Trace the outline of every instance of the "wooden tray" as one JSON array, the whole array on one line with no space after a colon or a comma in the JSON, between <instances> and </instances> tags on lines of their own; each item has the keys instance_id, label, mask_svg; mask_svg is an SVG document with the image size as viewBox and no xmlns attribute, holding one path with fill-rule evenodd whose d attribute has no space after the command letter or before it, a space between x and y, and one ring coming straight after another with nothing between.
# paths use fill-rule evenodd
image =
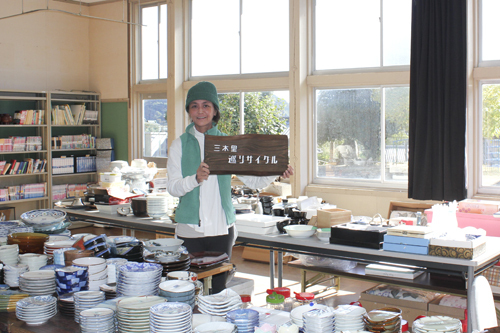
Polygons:
<instances>
[{"instance_id":1,"label":"wooden tray","mask_svg":"<svg viewBox=\"0 0 500 333\"><path fill-rule=\"evenodd\" d=\"M205 138L205 153L204 162L208 164L210 169L210 174L229 174L248 175L265 176L280 175L287 170L288 162L288 136L282 135L245 134L247 135L227 136L213 136L207 135Z\"/></svg>"}]
</instances>

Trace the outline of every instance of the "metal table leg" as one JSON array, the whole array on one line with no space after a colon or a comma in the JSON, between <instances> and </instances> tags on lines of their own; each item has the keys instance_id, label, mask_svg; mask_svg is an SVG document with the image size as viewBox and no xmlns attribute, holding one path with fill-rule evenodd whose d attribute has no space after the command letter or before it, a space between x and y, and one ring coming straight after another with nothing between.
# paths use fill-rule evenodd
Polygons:
<instances>
[{"instance_id":1,"label":"metal table leg","mask_svg":"<svg viewBox=\"0 0 500 333\"><path fill-rule=\"evenodd\" d=\"M274 289L274 251L272 250L270 250L270 262L269 260L270 268L270 289Z\"/></svg>"},{"instance_id":2,"label":"metal table leg","mask_svg":"<svg viewBox=\"0 0 500 333\"><path fill-rule=\"evenodd\" d=\"M278 279L278 287L282 287L283 273L283 253L282 251L278 251L277 277Z\"/></svg>"}]
</instances>

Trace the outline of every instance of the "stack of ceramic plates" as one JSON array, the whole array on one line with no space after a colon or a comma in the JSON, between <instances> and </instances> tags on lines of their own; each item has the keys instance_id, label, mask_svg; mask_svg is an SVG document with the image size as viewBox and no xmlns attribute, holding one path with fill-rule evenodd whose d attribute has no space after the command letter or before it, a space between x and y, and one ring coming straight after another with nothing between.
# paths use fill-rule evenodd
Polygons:
<instances>
[{"instance_id":1,"label":"stack of ceramic plates","mask_svg":"<svg viewBox=\"0 0 500 333\"><path fill-rule=\"evenodd\" d=\"M149 320L151 307L157 304L166 302L165 298L157 296L140 296L138 297L126 297L118 301L116 305L117 309L118 331L122 333L133 332L150 332L150 325Z\"/></svg>"},{"instance_id":2,"label":"stack of ceramic plates","mask_svg":"<svg viewBox=\"0 0 500 333\"><path fill-rule=\"evenodd\" d=\"M54 252L56 250L65 248L67 250L72 247L75 242L75 241L70 239L68 240L64 240L50 241L50 240L44 243L44 253L50 255L52 255Z\"/></svg>"},{"instance_id":3,"label":"stack of ceramic plates","mask_svg":"<svg viewBox=\"0 0 500 333\"><path fill-rule=\"evenodd\" d=\"M401 323L402 319L401 310L398 308L387 307L387 308L376 309L371 311L367 313L363 316L363 320L365 324L366 330L369 331L384 333L398 333L401 328Z\"/></svg>"},{"instance_id":4,"label":"stack of ceramic plates","mask_svg":"<svg viewBox=\"0 0 500 333\"><path fill-rule=\"evenodd\" d=\"M134 296L159 295L159 286L162 274L162 265L151 263L138 263L130 262L119 268L119 275L117 283L117 296Z\"/></svg>"},{"instance_id":5,"label":"stack of ceramic plates","mask_svg":"<svg viewBox=\"0 0 500 333\"><path fill-rule=\"evenodd\" d=\"M163 253L153 254L147 255L144 259L145 263L146 262L161 264L163 268L162 271L162 276L166 276L169 272L178 271L186 271L190 269L190 256L187 254L183 254L176 252L170 252L168 253Z\"/></svg>"},{"instance_id":6,"label":"stack of ceramic plates","mask_svg":"<svg viewBox=\"0 0 500 333\"><path fill-rule=\"evenodd\" d=\"M335 315L335 332L348 331L362 331L365 329L365 325L363 321L363 317L366 313L366 309L362 307L355 305L340 305L334 309Z\"/></svg>"},{"instance_id":7,"label":"stack of ceramic plates","mask_svg":"<svg viewBox=\"0 0 500 333\"><path fill-rule=\"evenodd\" d=\"M60 241L71 240L71 236L70 235L58 234L49 234L49 238L47 242L48 242Z\"/></svg>"},{"instance_id":8,"label":"stack of ceramic plates","mask_svg":"<svg viewBox=\"0 0 500 333\"><path fill-rule=\"evenodd\" d=\"M19 285L19 276L29 270L28 265L22 264L17 264L15 265L5 265L4 268L4 282L11 287L18 287Z\"/></svg>"},{"instance_id":9,"label":"stack of ceramic plates","mask_svg":"<svg viewBox=\"0 0 500 333\"><path fill-rule=\"evenodd\" d=\"M59 265L65 266L65 263L64 252L68 250L76 250L76 248L72 247L68 247L66 248L62 248L56 249L52 251L53 259L54 264Z\"/></svg>"},{"instance_id":10,"label":"stack of ceramic plates","mask_svg":"<svg viewBox=\"0 0 500 333\"><path fill-rule=\"evenodd\" d=\"M81 267L88 267L88 280L89 290L99 290L99 286L107 282L107 270L106 259L98 257L81 257L73 260L73 265Z\"/></svg>"},{"instance_id":11,"label":"stack of ceramic plates","mask_svg":"<svg viewBox=\"0 0 500 333\"><path fill-rule=\"evenodd\" d=\"M16 317L20 320L26 322L27 325L40 325L46 322L51 318L56 315L57 311L57 299L52 296L34 296L25 298L17 302L16 307Z\"/></svg>"},{"instance_id":12,"label":"stack of ceramic plates","mask_svg":"<svg viewBox=\"0 0 500 333\"><path fill-rule=\"evenodd\" d=\"M242 301L240 295L231 289L226 289L217 294L209 295L198 295L198 310L202 313L219 316L225 316L229 311L241 308Z\"/></svg>"},{"instance_id":13,"label":"stack of ceramic plates","mask_svg":"<svg viewBox=\"0 0 500 333\"><path fill-rule=\"evenodd\" d=\"M227 322L237 325L237 333L254 333L255 327L259 327L259 312L255 310L249 309L237 309L228 312L226 316Z\"/></svg>"},{"instance_id":14,"label":"stack of ceramic plates","mask_svg":"<svg viewBox=\"0 0 500 333\"><path fill-rule=\"evenodd\" d=\"M79 323L80 317L80 312L84 311L84 310L93 308L97 306L98 304L103 302L105 297L103 292L99 291L82 291L73 293L74 301L74 317L76 322Z\"/></svg>"},{"instance_id":15,"label":"stack of ceramic plates","mask_svg":"<svg viewBox=\"0 0 500 333\"><path fill-rule=\"evenodd\" d=\"M19 289L33 296L50 295L55 294L56 290L56 286L55 273L53 270L40 270L36 271L31 271L21 274L19 278Z\"/></svg>"},{"instance_id":16,"label":"stack of ceramic plates","mask_svg":"<svg viewBox=\"0 0 500 333\"><path fill-rule=\"evenodd\" d=\"M326 305L311 303L310 304L302 305L295 308L291 311L290 316L292 322L296 325L300 327L303 327L303 314L314 309L326 309L327 307Z\"/></svg>"},{"instance_id":17,"label":"stack of ceramic plates","mask_svg":"<svg viewBox=\"0 0 500 333\"><path fill-rule=\"evenodd\" d=\"M35 271L40 269L40 267L47 265L47 262L48 256L44 254L27 253L19 255L19 263L28 265L30 271Z\"/></svg>"},{"instance_id":18,"label":"stack of ceramic plates","mask_svg":"<svg viewBox=\"0 0 500 333\"><path fill-rule=\"evenodd\" d=\"M324 309L314 309L303 313L303 319L304 329L306 332L329 333L333 332L335 327L335 316L333 308L329 307Z\"/></svg>"},{"instance_id":19,"label":"stack of ceramic plates","mask_svg":"<svg viewBox=\"0 0 500 333\"><path fill-rule=\"evenodd\" d=\"M14 245L6 245L0 246L0 261L7 265L14 265L18 263L19 257L19 249L17 244L12 244Z\"/></svg>"},{"instance_id":20,"label":"stack of ceramic plates","mask_svg":"<svg viewBox=\"0 0 500 333\"><path fill-rule=\"evenodd\" d=\"M103 291L105 294L105 300L117 298L115 297L117 296L116 289L116 283L106 283L108 284L104 284L99 287L101 291Z\"/></svg>"},{"instance_id":21,"label":"stack of ceramic plates","mask_svg":"<svg viewBox=\"0 0 500 333\"><path fill-rule=\"evenodd\" d=\"M166 215L168 210L168 205L167 198L164 196L148 196L147 199L147 212L150 217L155 218L160 218Z\"/></svg>"},{"instance_id":22,"label":"stack of ceramic plates","mask_svg":"<svg viewBox=\"0 0 500 333\"><path fill-rule=\"evenodd\" d=\"M88 271L87 267L67 266L68 267L59 268L55 270L56 274L56 288L58 295L62 295L68 293L77 292L85 290L88 290Z\"/></svg>"},{"instance_id":23,"label":"stack of ceramic plates","mask_svg":"<svg viewBox=\"0 0 500 333\"><path fill-rule=\"evenodd\" d=\"M238 332L237 326L231 323L225 322L208 322L199 325L194 329L194 333L215 333L213 332L222 333L234 333Z\"/></svg>"},{"instance_id":24,"label":"stack of ceramic plates","mask_svg":"<svg viewBox=\"0 0 500 333\"><path fill-rule=\"evenodd\" d=\"M106 261L108 272L107 283L116 283L116 280L118 276L118 268L128 262L128 260L123 258L108 258L110 259L106 259Z\"/></svg>"},{"instance_id":25,"label":"stack of ceramic plates","mask_svg":"<svg viewBox=\"0 0 500 333\"><path fill-rule=\"evenodd\" d=\"M419 333L438 333L442 332L451 333L457 333L461 332L462 324L459 319L446 316L430 316L417 319L413 323L412 332Z\"/></svg>"},{"instance_id":26,"label":"stack of ceramic plates","mask_svg":"<svg viewBox=\"0 0 500 333\"><path fill-rule=\"evenodd\" d=\"M184 333L192 333L192 309L188 304L177 302L169 302L167 303L162 303L154 305L150 309L150 330L152 333L161 332Z\"/></svg>"},{"instance_id":27,"label":"stack of ceramic plates","mask_svg":"<svg viewBox=\"0 0 500 333\"><path fill-rule=\"evenodd\" d=\"M226 252L205 251L203 252L190 253L191 261L191 266L194 268L202 269L218 265L224 262L229 262L229 257Z\"/></svg>"},{"instance_id":28,"label":"stack of ceramic plates","mask_svg":"<svg viewBox=\"0 0 500 333\"><path fill-rule=\"evenodd\" d=\"M160 291L160 296L163 296L167 298L169 302L180 302L185 303L191 306L191 308L194 308L195 302L195 283L190 281L178 280L169 280L164 282L160 283L159 287Z\"/></svg>"},{"instance_id":29,"label":"stack of ceramic plates","mask_svg":"<svg viewBox=\"0 0 500 333\"><path fill-rule=\"evenodd\" d=\"M105 333L113 333L116 331L115 322L115 312L108 308L103 308L95 307L95 308L84 310L80 312L80 325L81 333L92 333L96 332Z\"/></svg>"},{"instance_id":30,"label":"stack of ceramic plates","mask_svg":"<svg viewBox=\"0 0 500 333\"><path fill-rule=\"evenodd\" d=\"M11 312L15 311L16 307L16 303L20 300L29 297L29 294L20 291L10 290L0 290L0 312Z\"/></svg>"},{"instance_id":31,"label":"stack of ceramic plates","mask_svg":"<svg viewBox=\"0 0 500 333\"><path fill-rule=\"evenodd\" d=\"M75 318L74 317L75 306L74 303L74 298L73 293L65 293L67 294L59 295L58 298L58 305L59 311L62 315Z\"/></svg>"}]
</instances>

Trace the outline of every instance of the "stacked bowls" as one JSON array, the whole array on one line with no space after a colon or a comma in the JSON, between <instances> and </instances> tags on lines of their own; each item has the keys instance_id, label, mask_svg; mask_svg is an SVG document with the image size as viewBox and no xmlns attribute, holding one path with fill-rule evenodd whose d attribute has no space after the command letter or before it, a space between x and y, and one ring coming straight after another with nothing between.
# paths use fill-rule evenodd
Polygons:
<instances>
[{"instance_id":1,"label":"stacked bowls","mask_svg":"<svg viewBox=\"0 0 500 333\"><path fill-rule=\"evenodd\" d=\"M99 286L107 282L107 270L106 259L97 257L81 257L73 260L73 265L80 267L87 267L88 271L89 290L95 291L99 291Z\"/></svg>"},{"instance_id":2,"label":"stacked bowls","mask_svg":"<svg viewBox=\"0 0 500 333\"><path fill-rule=\"evenodd\" d=\"M26 322L27 325L40 325L45 323L51 318L56 315L57 311L57 299L52 296L36 296L25 298L17 302L16 307L16 317L20 320Z\"/></svg>"},{"instance_id":3,"label":"stacked bowls","mask_svg":"<svg viewBox=\"0 0 500 333\"><path fill-rule=\"evenodd\" d=\"M80 258L93 257L95 253L91 250L68 250L64 252L64 258L65 266L70 266L73 264L73 260Z\"/></svg>"},{"instance_id":4,"label":"stacked bowls","mask_svg":"<svg viewBox=\"0 0 500 333\"><path fill-rule=\"evenodd\" d=\"M304 313L303 316L304 329L306 332L329 333L333 332L335 327L335 316L333 308L329 307L324 309L314 309Z\"/></svg>"},{"instance_id":5,"label":"stacked bowls","mask_svg":"<svg viewBox=\"0 0 500 333\"><path fill-rule=\"evenodd\" d=\"M401 330L402 313L399 308L385 307L386 308L376 309L371 311L367 313L363 316L363 320L365 324L367 330L372 332L389 333L397 333Z\"/></svg>"},{"instance_id":6,"label":"stacked bowls","mask_svg":"<svg viewBox=\"0 0 500 333\"><path fill-rule=\"evenodd\" d=\"M19 289L33 296L52 295L56 293L56 287L55 272L51 270L39 270L37 271L32 271L26 272L20 275L19 280Z\"/></svg>"},{"instance_id":7,"label":"stacked bowls","mask_svg":"<svg viewBox=\"0 0 500 333\"><path fill-rule=\"evenodd\" d=\"M154 219L158 219L166 215L168 210L168 205L167 198L164 196L148 196L147 199L147 214Z\"/></svg>"},{"instance_id":8,"label":"stacked bowls","mask_svg":"<svg viewBox=\"0 0 500 333\"><path fill-rule=\"evenodd\" d=\"M36 271L40 269L42 267L47 265L48 256L43 254L27 253L19 255L19 263L28 265L30 271Z\"/></svg>"},{"instance_id":9,"label":"stacked bowls","mask_svg":"<svg viewBox=\"0 0 500 333\"><path fill-rule=\"evenodd\" d=\"M108 258L110 259L106 259L106 261L108 272L107 283L116 283L118 275L118 270L120 266L127 264L128 260L123 258Z\"/></svg>"},{"instance_id":10,"label":"stacked bowls","mask_svg":"<svg viewBox=\"0 0 500 333\"><path fill-rule=\"evenodd\" d=\"M170 302L168 303L160 303L151 307L149 313L150 331L153 333L167 332L174 333L192 333L192 309L186 304L175 302Z\"/></svg>"},{"instance_id":11,"label":"stacked bowls","mask_svg":"<svg viewBox=\"0 0 500 333\"><path fill-rule=\"evenodd\" d=\"M110 251L108 245L106 241L106 235L104 234L99 235L101 236L97 236L88 240L84 242L84 246L86 250L90 250L94 251L94 255L97 257L108 258L110 257Z\"/></svg>"},{"instance_id":12,"label":"stacked bowls","mask_svg":"<svg viewBox=\"0 0 500 333\"><path fill-rule=\"evenodd\" d=\"M115 321L115 313L112 309L95 307L91 309L87 309L80 312L80 318L79 320L81 333L93 333L97 332L104 333L112 333L116 332Z\"/></svg>"},{"instance_id":13,"label":"stacked bowls","mask_svg":"<svg viewBox=\"0 0 500 333\"><path fill-rule=\"evenodd\" d=\"M116 258L121 258L125 259L129 261L142 262L143 260L143 255L144 247L143 243L134 237L126 236L115 238L113 240L113 245L111 249L112 256Z\"/></svg>"},{"instance_id":14,"label":"stacked bowls","mask_svg":"<svg viewBox=\"0 0 500 333\"><path fill-rule=\"evenodd\" d=\"M13 244L17 244L19 248L19 253L33 253L44 254L44 244L49 238L48 234L34 233L14 233L7 236L7 242L9 245Z\"/></svg>"},{"instance_id":15,"label":"stacked bowls","mask_svg":"<svg viewBox=\"0 0 500 333\"><path fill-rule=\"evenodd\" d=\"M74 318L77 323L81 322L80 321L80 313L85 310L93 308L104 301L105 299L104 293L100 291L81 291L73 293L74 301Z\"/></svg>"},{"instance_id":16,"label":"stacked bowls","mask_svg":"<svg viewBox=\"0 0 500 333\"><path fill-rule=\"evenodd\" d=\"M56 288L58 295L62 295L79 291L88 290L88 267L66 266L68 267L59 268L55 270L56 274Z\"/></svg>"},{"instance_id":17,"label":"stacked bowls","mask_svg":"<svg viewBox=\"0 0 500 333\"><path fill-rule=\"evenodd\" d=\"M262 204L263 212L264 215L272 215L273 207L273 197L271 196L261 196L259 199Z\"/></svg>"},{"instance_id":18,"label":"stacked bowls","mask_svg":"<svg viewBox=\"0 0 500 333\"><path fill-rule=\"evenodd\" d=\"M18 263L19 257L19 248L17 244L12 244L14 245L6 245L0 246L0 261L1 261L6 265L14 265Z\"/></svg>"},{"instance_id":19,"label":"stacked bowls","mask_svg":"<svg viewBox=\"0 0 500 333\"><path fill-rule=\"evenodd\" d=\"M357 305L349 305L340 305L335 308L335 332L339 333L343 331L361 331L365 330L365 325L363 321L363 317L366 313L366 309Z\"/></svg>"},{"instance_id":20,"label":"stacked bowls","mask_svg":"<svg viewBox=\"0 0 500 333\"><path fill-rule=\"evenodd\" d=\"M195 285L193 282L181 280L168 280L159 284L160 296L166 297L169 302L179 302L187 304L193 308L195 304Z\"/></svg>"},{"instance_id":21,"label":"stacked bowls","mask_svg":"<svg viewBox=\"0 0 500 333\"><path fill-rule=\"evenodd\" d=\"M226 316L226 321L233 324L237 326L237 333L252 333L255 331L255 327L259 327L259 312L255 310L249 309L237 309L228 312Z\"/></svg>"},{"instance_id":22,"label":"stacked bowls","mask_svg":"<svg viewBox=\"0 0 500 333\"><path fill-rule=\"evenodd\" d=\"M326 305L311 303L310 304L302 305L295 308L291 311L290 316L292 323L300 327L304 327L303 318L303 314L314 309L326 309L327 307Z\"/></svg>"},{"instance_id":23,"label":"stacked bowls","mask_svg":"<svg viewBox=\"0 0 500 333\"><path fill-rule=\"evenodd\" d=\"M29 270L28 265L22 264L18 264L14 265L5 265L4 270L4 282L12 288L13 287L18 287L19 285L19 276Z\"/></svg>"},{"instance_id":24,"label":"stacked bowls","mask_svg":"<svg viewBox=\"0 0 500 333\"><path fill-rule=\"evenodd\" d=\"M119 268L119 274L117 284L117 296L142 296L153 295L155 296L159 294L159 286L162 274L162 265L151 263L144 263L130 262Z\"/></svg>"}]
</instances>

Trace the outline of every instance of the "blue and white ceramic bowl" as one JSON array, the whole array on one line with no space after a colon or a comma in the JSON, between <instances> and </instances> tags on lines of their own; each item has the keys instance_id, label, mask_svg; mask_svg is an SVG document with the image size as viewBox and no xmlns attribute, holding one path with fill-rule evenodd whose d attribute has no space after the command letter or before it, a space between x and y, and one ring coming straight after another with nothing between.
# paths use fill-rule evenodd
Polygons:
<instances>
[{"instance_id":1,"label":"blue and white ceramic bowl","mask_svg":"<svg viewBox=\"0 0 500 333\"><path fill-rule=\"evenodd\" d=\"M66 213L63 211L55 209L40 209L38 210L33 210L23 213L21 216L22 221L26 224L30 226L38 227L45 226L56 225L62 222L66 217Z\"/></svg>"}]
</instances>

